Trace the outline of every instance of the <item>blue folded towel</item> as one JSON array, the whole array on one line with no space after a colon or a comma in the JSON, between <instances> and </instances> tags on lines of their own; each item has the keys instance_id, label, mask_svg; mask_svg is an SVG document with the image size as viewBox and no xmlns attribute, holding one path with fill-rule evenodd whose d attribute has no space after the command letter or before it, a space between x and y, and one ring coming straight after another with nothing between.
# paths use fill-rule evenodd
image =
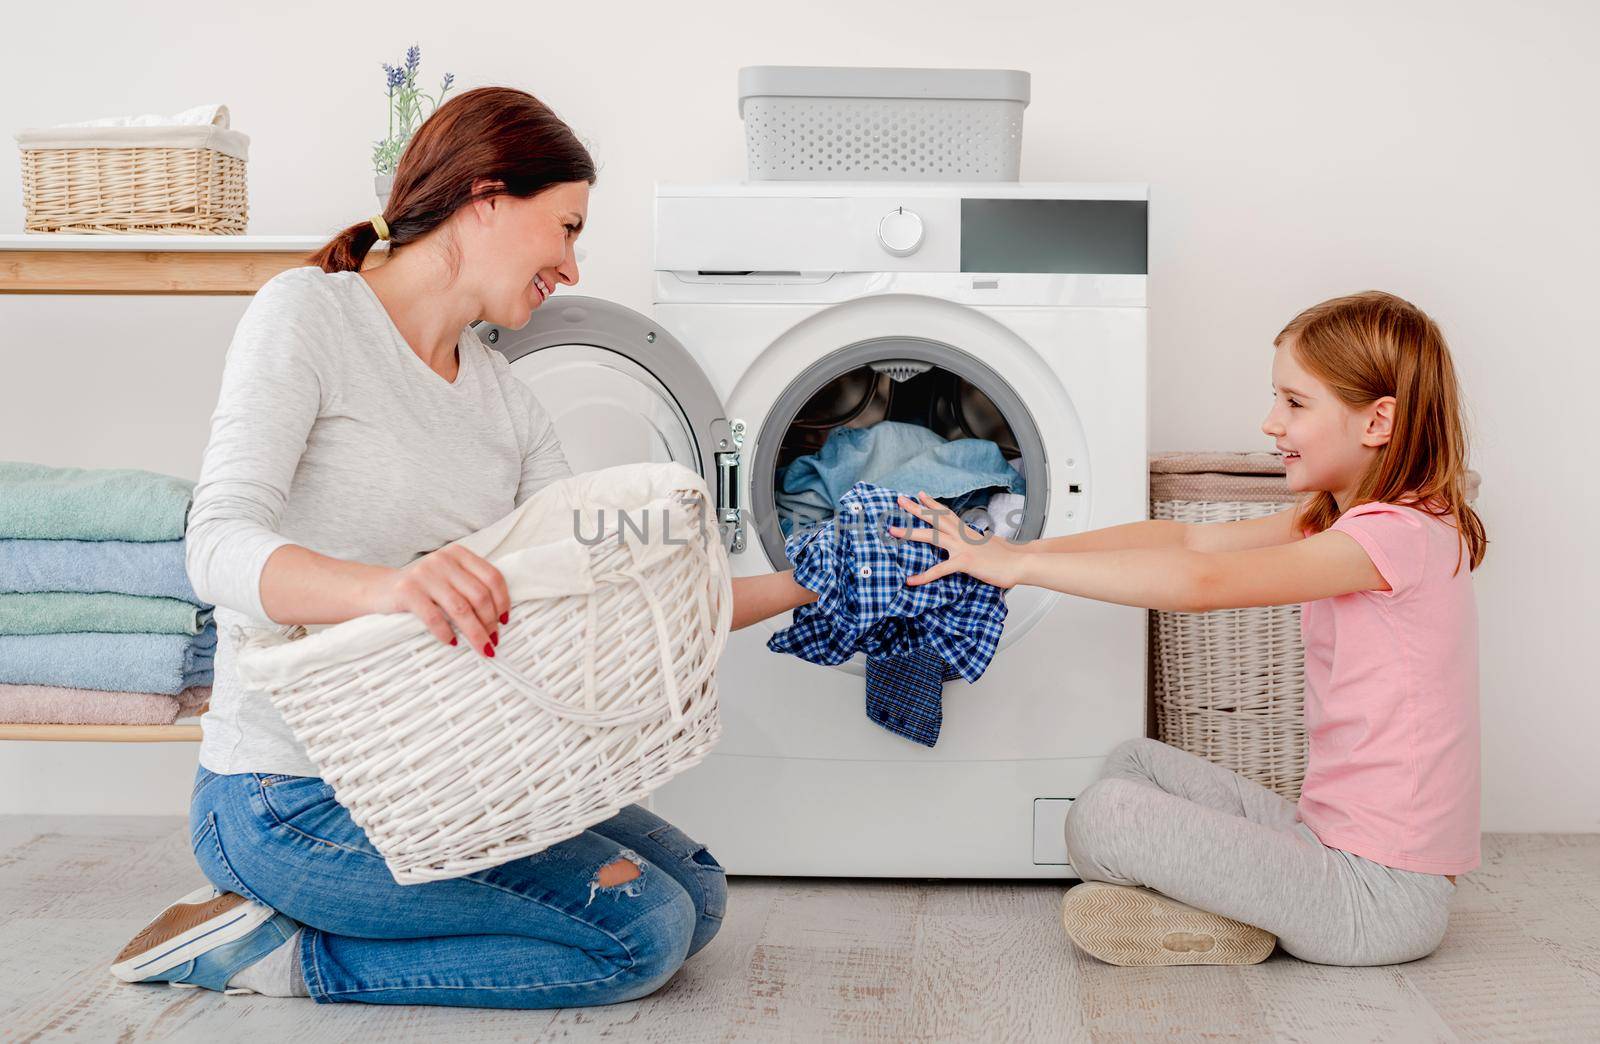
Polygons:
<instances>
[{"instance_id":1,"label":"blue folded towel","mask_svg":"<svg viewBox=\"0 0 1600 1044\"><path fill-rule=\"evenodd\" d=\"M79 633L46 635L0 636L0 684L49 685L73 688L175 695L192 686L212 684L217 629L214 622L198 635L116 634Z\"/></svg>"},{"instance_id":2,"label":"blue folded towel","mask_svg":"<svg viewBox=\"0 0 1600 1044\"><path fill-rule=\"evenodd\" d=\"M25 462L0 462L0 538L94 540L165 541L183 538L194 482L144 470L60 468Z\"/></svg>"},{"instance_id":3,"label":"blue folded towel","mask_svg":"<svg viewBox=\"0 0 1600 1044\"><path fill-rule=\"evenodd\" d=\"M0 593L72 592L77 593L109 593L172 598L209 608L195 593L186 572L184 540L152 542L0 539Z\"/></svg>"},{"instance_id":4,"label":"blue folded towel","mask_svg":"<svg viewBox=\"0 0 1600 1044\"><path fill-rule=\"evenodd\" d=\"M1004 458L997 444L978 439L947 440L926 427L888 420L869 427L834 429L818 453L795 459L785 468L775 500L783 533L834 517L838 500L858 481L905 492L910 497L923 490L958 513L971 505L965 497L999 488L1017 494L1026 493L1024 479Z\"/></svg>"}]
</instances>

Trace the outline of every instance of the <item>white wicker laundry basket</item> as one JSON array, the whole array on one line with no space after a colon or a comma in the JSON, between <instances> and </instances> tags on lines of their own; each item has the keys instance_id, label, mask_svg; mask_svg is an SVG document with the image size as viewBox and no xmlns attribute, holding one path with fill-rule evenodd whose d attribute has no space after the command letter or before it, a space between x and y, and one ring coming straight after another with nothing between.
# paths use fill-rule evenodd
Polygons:
<instances>
[{"instance_id":1,"label":"white wicker laundry basket","mask_svg":"<svg viewBox=\"0 0 1600 1044\"><path fill-rule=\"evenodd\" d=\"M609 468L557 482L493 526L456 542L493 562L505 576L513 604L494 658L438 642L412 613L363 617L290 640L282 634L253 636L237 663L245 683L266 691L334 791L402 884L456 877L532 854L604 820L702 759L719 737L715 671L731 622L730 573L701 478L678 464Z\"/></svg>"},{"instance_id":2,"label":"white wicker laundry basket","mask_svg":"<svg viewBox=\"0 0 1600 1044\"><path fill-rule=\"evenodd\" d=\"M740 69L740 111L746 130L748 178L760 180L1015 181L1019 178L1023 112L1030 98L1030 74L1014 70L754 66Z\"/></svg>"}]
</instances>

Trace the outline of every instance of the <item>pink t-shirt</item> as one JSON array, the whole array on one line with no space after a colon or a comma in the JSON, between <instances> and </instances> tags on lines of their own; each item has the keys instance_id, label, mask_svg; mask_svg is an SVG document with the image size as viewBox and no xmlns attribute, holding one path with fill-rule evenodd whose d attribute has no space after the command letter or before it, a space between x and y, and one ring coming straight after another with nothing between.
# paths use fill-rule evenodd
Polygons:
<instances>
[{"instance_id":1,"label":"pink t-shirt","mask_svg":"<svg viewBox=\"0 0 1600 1044\"><path fill-rule=\"evenodd\" d=\"M1300 816L1324 844L1398 869L1453 876L1476 868L1480 859L1480 808L1477 616L1465 545L1457 573L1458 533L1451 522L1407 506L1369 502L1346 511L1330 528L1355 538L1393 590L1359 592L1305 603L1301 616L1305 658L1308 762L1299 805Z\"/></svg>"}]
</instances>

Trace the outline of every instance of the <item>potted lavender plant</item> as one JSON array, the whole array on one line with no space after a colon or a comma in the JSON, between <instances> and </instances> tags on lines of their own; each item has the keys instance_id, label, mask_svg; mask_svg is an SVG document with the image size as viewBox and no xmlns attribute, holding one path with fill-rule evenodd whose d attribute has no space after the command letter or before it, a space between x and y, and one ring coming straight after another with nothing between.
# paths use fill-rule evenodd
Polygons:
<instances>
[{"instance_id":1,"label":"potted lavender plant","mask_svg":"<svg viewBox=\"0 0 1600 1044\"><path fill-rule=\"evenodd\" d=\"M397 65L382 63L386 78L389 122L388 135L374 144L373 157L376 193L381 207L385 207L392 188L394 171L407 144L420 123L439 105L453 84L453 74L447 72L441 81L438 95L430 98L416 83L420 62L420 48L414 44L406 52L403 62Z\"/></svg>"}]
</instances>

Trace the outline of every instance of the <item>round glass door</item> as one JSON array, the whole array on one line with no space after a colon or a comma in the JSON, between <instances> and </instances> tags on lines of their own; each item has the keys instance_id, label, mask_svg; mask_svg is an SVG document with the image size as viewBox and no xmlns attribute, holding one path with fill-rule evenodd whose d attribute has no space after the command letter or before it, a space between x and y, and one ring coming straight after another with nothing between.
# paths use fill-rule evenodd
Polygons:
<instances>
[{"instance_id":1,"label":"round glass door","mask_svg":"<svg viewBox=\"0 0 1600 1044\"><path fill-rule=\"evenodd\" d=\"M717 441L716 424L727 416L704 371L677 340L647 317L622 306L593 298L561 295L535 311L527 325L515 330L484 323L475 327L479 338L510 360L514 375L528 385L551 416L572 470L578 473L629 463L678 462L697 471L715 492Z\"/></svg>"},{"instance_id":2,"label":"round glass door","mask_svg":"<svg viewBox=\"0 0 1600 1044\"><path fill-rule=\"evenodd\" d=\"M654 375L635 362L608 349L585 344L554 345L526 356L511 368L515 376L528 385L551 415L566 456L575 474L637 462L675 462L699 470L696 441L690 423L669 390Z\"/></svg>"}]
</instances>

